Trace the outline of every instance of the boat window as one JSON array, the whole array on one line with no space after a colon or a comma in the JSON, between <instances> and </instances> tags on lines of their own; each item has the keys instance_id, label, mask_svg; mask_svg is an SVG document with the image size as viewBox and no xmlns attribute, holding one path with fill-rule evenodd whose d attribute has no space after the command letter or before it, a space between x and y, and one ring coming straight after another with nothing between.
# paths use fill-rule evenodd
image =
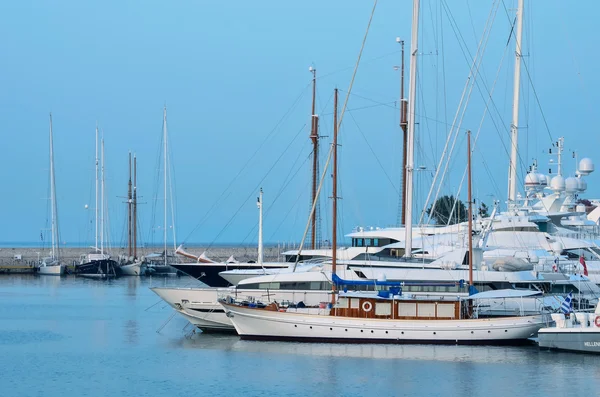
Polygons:
<instances>
[{"instance_id":1,"label":"boat window","mask_svg":"<svg viewBox=\"0 0 600 397\"><path fill-rule=\"evenodd\" d=\"M398 305L398 315L401 317L416 317L416 303L412 302L399 302Z\"/></svg>"},{"instance_id":2,"label":"boat window","mask_svg":"<svg viewBox=\"0 0 600 397\"><path fill-rule=\"evenodd\" d=\"M352 299L350 299L350 308L353 309L358 309L360 304L360 300L356 298Z\"/></svg>"},{"instance_id":3,"label":"boat window","mask_svg":"<svg viewBox=\"0 0 600 397\"><path fill-rule=\"evenodd\" d=\"M445 304L438 303L437 308L437 317L450 318L455 318L455 306L454 304L444 303Z\"/></svg>"},{"instance_id":4,"label":"boat window","mask_svg":"<svg viewBox=\"0 0 600 397\"><path fill-rule=\"evenodd\" d=\"M347 298L339 298L335 306L337 308L343 309L347 309L349 305L348 305L349 303Z\"/></svg>"},{"instance_id":5,"label":"boat window","mask_svg":"<svg viewBox=\"0 0 600 397\"><path fill-rule=\"evenodd\" d=\"M278 282L272 282L268 283L259 283L258 289L280 289L280 283Z\"/></svg>"},{"instance_id":6,"label":"boat window","mask_svg":"<svg viewBox=\"0 0 600 397\"><path fill-rule=\"evenodd\" d=\"M379 239L375 238L373 240L373 246L377 247L381 246L379 244Z\"/></svg>"},{"instance_id":7,"label":"boat window","mask_svg":"<svg viewBox=\"0 0 600 397\"><path fill-rule=\"evenodd\" d=\"M373 241L369 238L365 239L365 246L367 247L372 246L371 241Z\"/></svg>"},{"instance_id":8,"label":"boat window","mask_svg":"<svg viewBox=\"0 0 600 397\"><path fill-rule=\"evenodd\" d=\"M388 316L392 314L391 309L391 303L389 302L377 302L375 305L375 315L378 316Z\"/></svg>"},{"instance_id":9,"label":"boat window","mask_svg":"<svg viewBox=\"0 0 600 397\"><path fill-rule=\"evenodd\" d=\"M424 317L431 318L435 317L435 311L436 307L435 303L419 303L417 308L418 310L418 317Z\"/></svg>"}]
</instances>

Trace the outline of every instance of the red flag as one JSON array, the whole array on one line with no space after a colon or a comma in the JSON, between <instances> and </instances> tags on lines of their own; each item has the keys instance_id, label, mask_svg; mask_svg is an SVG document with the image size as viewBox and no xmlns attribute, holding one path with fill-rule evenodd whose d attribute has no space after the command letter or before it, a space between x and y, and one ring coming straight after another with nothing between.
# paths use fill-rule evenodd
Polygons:
<instances>
[{"instance_id":1,"label":"red flag","mask_svg":"<svg viewBox=\"0 0 600 397\"><path fill-rule=\"evenodd\" d=\"M584 260L583 256L580 256L580 260L579 261L580 263L583 267L584 271L584 275L587 276L588 276L588 272L585 260Z\"/></svg>"}]
</instances>

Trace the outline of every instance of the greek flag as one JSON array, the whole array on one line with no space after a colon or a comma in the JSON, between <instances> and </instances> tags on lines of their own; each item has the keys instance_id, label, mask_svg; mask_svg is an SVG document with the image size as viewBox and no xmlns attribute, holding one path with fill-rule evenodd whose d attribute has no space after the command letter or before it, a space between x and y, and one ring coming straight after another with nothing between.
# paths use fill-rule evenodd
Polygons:
<instances>
[{"instance_id":1,"label":"greek flag","mask_svg":"<svg viewBox=\"0 0 600 397\"><path fill-rule=\"evenodd\" d=\"M564 299L562 303L560 308L563 313L566 314L570 313L572 310L572 292L570 292Z\"/></svg>"}]
</instances>

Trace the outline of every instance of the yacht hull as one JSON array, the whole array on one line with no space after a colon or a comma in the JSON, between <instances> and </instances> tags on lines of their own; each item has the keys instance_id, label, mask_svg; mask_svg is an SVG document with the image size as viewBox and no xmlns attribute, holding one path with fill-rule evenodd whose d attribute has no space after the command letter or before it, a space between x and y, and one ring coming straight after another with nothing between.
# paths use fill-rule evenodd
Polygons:
<instances>
[{"instance_id":1,"label":"yacht hull","mask_svg":"<svg viewBox=\"0 0 600 397\"><path fill-rule=\"evenodd\" d=\"M326 314L308 314L284 312L222 304L241 338L249 340L266 340L332 343L397 343L468 344L517 344L530 343L529 339L535 336L538 330L546 324L542 315L531 316L457 320L397 320L337 317Z\"/></svg>"},{"instance_id":2,"label":"yacht hull","mask_svg":"<svg viewBox=\"0 0 600 397\"><path fill-rule=\"evenodd\" d=\"M538 334L538 342L540 347L543 348L600 354L600 328L564 328L560 329L554 328L542 328Z\"/></svg>"},{"instance_id":3,"label":"yacht hull","mask_svg":"<svg viewBox=\"0 0 600 397\"><path fill-rule=\"evenodd\" d=\"M141 274L141 263L137 262L133 263L122 265L119 267L123 276L140 276Z\"/></svg>"},{"instance_id":4,"label":"yacht hull","mask_svg":"<svg viewBox=\"0 0 600 397\"><path fill-rule=\"evenodd\" d=\"M219 272L237 269L261 269L262 267L267 268L287 268L290 264L281 262L283 263L264 263L262 266L255 263L187 263L171 264L172 267L198 280L211 287L226 287L230 285L226 280L219 275Z\"/></svg>"}]
</instances>

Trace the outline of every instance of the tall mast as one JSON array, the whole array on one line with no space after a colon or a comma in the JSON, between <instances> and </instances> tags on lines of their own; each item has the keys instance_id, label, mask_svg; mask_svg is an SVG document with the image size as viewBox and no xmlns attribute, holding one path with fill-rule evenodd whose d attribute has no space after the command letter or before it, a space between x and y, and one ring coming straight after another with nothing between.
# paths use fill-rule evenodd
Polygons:
<instances>
[{"instance_id":1,"label":"tall mast","mask_svg":"<svg viewBox=\"0 0 600 397\"><path fill-rule=\"evenodd\" d=\"M419 0L413 0L413 13L412 22L411 45L410 77L409 84L408 112L407 115L408 123L406 148L407 146L406 169L406 201L404 205L406 211L405 228L406 237L405 240L405 257L410 258L412 255L412 219L413 185L414 151L415 115L417 64L418 38L419 8Z\"/></svg>"},{"instance_id":2,"label":"tall mast","mask_svg":"<svg viewBox=\"0 0 600 397\"><path fill-rule=\"evenodd\" d=\"M99 215L98 197L99 189L99 183L98 176L99 172L98 139L98 126L96 122L95 141L95 243L94 247L96 251L98 247Z\"/></svg>"},{"instance_id":3,"label":"tall mast","mask_svg":"<svg viewBox=\"0 0 600 397\"><path fill-rule=\"evenodd\" d=\"M337 146L338 124L337 120L338 106L338 90L337 87L334 91L334 119L333 126L334 124L333 139L333 161L332 184L332 213L333 217L332 222L332 274L336 274L337 266ZM332 304L335 299L335 292L336 288L334 282L332 285Z\"/></svg>"},{"instance_id":4,"label":"tall mast","mask_svg":"<svg viewBox=\"0 0 600 397\"><path fill-rule=\"evenodd\" d=\"M163 232L164 236L164 255L165 264L167 264L167 201L167 110L165 105L163 113L163 146L164 186L164 228Z\"/></svg>"},{"instance_id":5,"label":"tall mast","mask_svg":"<svg viewBox=\"0 0 600 397\"><path fill-rule=\"evenodd\" d=\"M105 207L104 198L105 183L104 164L105 159L104 144L104 140L102 137L101 142L101 192L100 196L101 208L100 231L100 246L101 254L104 255L104 205Z\"/></svg>"},{"instance_id":6,"label":"tall mast","mask_svg":"<svg viewBox=\"0 0 600 397\"><path fill-rule=\"evenodd\" d=\"M522 38L523 10L523 0L519 0L517 12L517 21L515 47L515 64L514 75L513 98L513 107L511 127L511 153L509 173L509 183L508 196L509 206L515 203L516 197L517 164L518 134L519 108L520 75L522 52L521 44Z\"/></svg>"},{"instance_id":7,"label":"tall mast","mask_svg":"<svg viewBox=\"0 0 600 397\"><path fill-rule=\"evenodd\" d=\"M50 130L49 134L50 140L50 168L51 202L51 219L52 249L52 253L51 255L53 259L57 258L58 251L57 246L58 242L57 217L56 204L55 181L54 162L53 139L52 119L52 115L50 112Z\"/></svg>"},{"instance_id":8,"label":"tall mast","mask_svg":"<svg viewBox=\"0 0 600 397\"><path fill-rule=\"evenodd\" d=\"M257 206L259 210L259 224L258 245L258 264L261 265L263 264L263 191L261 187L257 203Z\"/></svg>"},{"instance_id":9,"label":"tall mast","mask_svg":"<svg viewBox=\"0 0 600 397\"><path fill-rule=\"evenodd\" d=\"M136 157L134 154L133 165L133 170L134 178L132 203L133 211L133 218L132 222L133 226L133 254L134 258L137 258L137 162Z\"/></svg>"},{"instance_id":10,"label":"tall mast","mask_svg":"<svg viewBox=\"0 0 600 397\"><path fill-rule=\"evenodd\" d=\"M472 213L472 185L471 158L471 131L468 129L467 134L468 167L468 244L469 254L468 258L469 262L469 285L472 286L473 284L473 244L472 238L473 234L472 223L473 218Z\"/></svg>"},{"instance_id":11,"label":"tall mast","mask_svg":"<svg viewBox=\"0 0 600 397\"><path fill-rule=\"evenodd\" d=\"M127 200L128 214L128 255L132 257L133 251L132 220L132 206L133 202L132 189L132 165L131 152L129 152L129 169L128 192Z\"/></svg>"},{"instance_id":12,"label":"tall mast","mask_svg":"<svg viewBox=\"0 0 600 397\"><path fill-rule=\"evenodd\" d=\"M319 137L318 132L318 115L315 114L316 108L316 69L311 66L308 70L313 74L312 85L312 100L311 123L311 133L310 138L313 145L313 156L312 179L312 196L311 205L313 204L317 196L318 174L318 141ZM317 244L316 236L317 232L317 212L316 210L312 213L311 220L311 249L317 249Z\"/></svg>"},{"instance_id":13,"label":"tall mast","mask_svg":"<svg viewBox=\"0 0 600 397\"><path fill-rule=\"evenodd\" d=\"M396 41L401 44L401 73L400 96L400 126L403 132L403 146L402 169L402 190L401 213L401 220L400 225L404 225L406 217L405 209L406 195L406 169L407 147L407 130L408 126L407 117L407 102L404 93L405 58L404 54L405 50L405 42L398 37Z\"/></svg>"}]
</instances>

